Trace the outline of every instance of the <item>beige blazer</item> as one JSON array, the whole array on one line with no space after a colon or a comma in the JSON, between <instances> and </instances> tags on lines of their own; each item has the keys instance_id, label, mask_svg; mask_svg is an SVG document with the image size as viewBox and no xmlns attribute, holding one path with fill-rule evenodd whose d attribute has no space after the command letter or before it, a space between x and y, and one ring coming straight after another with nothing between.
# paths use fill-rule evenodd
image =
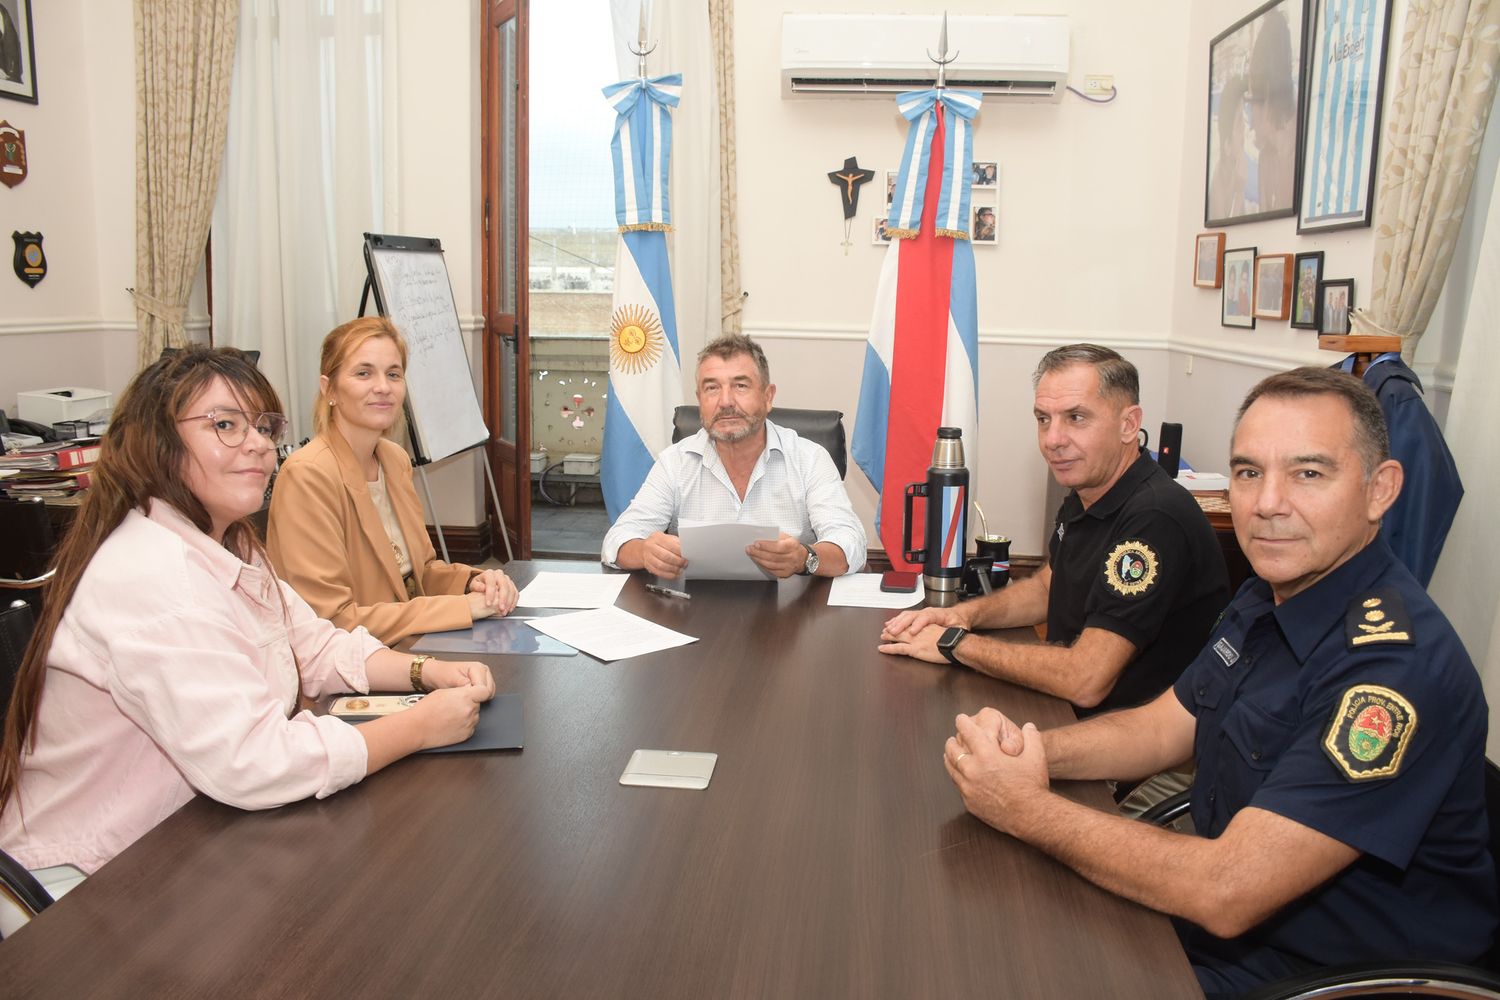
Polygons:
<instances>
[{"instance_id":1,"label":"beige blazer","mask_svg":"<svg viewBox=\"0 0 1500 1000\"><path fill-rule=\"evenodd\" d=\"M275 570L322 616L345 630L361 625L388 646L411 634L470 627L472 620L464 593L470 579L479 572L470 566L438 560L426 530L424 514L414 488L410 458L400 446L386 439L379 442L376 453L410 558L419 596L410 600L398 571L395 555L354 454L341 434L329 429L295 452L283 465L277 478L270 507L267 550Z\"/></svg>"}]
</instances>

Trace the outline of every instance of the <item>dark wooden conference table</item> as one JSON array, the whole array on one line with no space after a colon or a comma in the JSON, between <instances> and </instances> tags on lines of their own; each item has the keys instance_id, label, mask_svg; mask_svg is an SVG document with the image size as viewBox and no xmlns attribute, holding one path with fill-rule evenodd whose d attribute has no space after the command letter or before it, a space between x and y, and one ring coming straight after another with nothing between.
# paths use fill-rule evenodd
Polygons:
<instances>
[{"instance_id":1,"label":"dark wooden conference table","mask_svg":"<svg viewBox=\"0 0 1500 1000\"><path fill-rule=\"evenodd\" d=\"M606 664L582 654L565 658L489 657L500 690L524 695L525 750L411 757L329 798L250 814L199 796L0 947L0 993L9 998L433 996L811 997L820 996L1202 997L1167 918L1102 891L1054 861L968 816L939 759L956 713L991 705L1047 728L1073 718L1067 704L965 671L883 656L874 649L885 610L826 607L828 580L797 578L778 584L691 583L691 601L650 595L636 573L618 605L701 640L657 654ZM635 748L717 751L718 764L707 791L624 787L617 780ZM1103 809L1111 802L1102 783L1069 783L1063 793ZM591 563L513 563L509 569L522 585L536 569L593 570Z\"/></svg>"}]
</instances>

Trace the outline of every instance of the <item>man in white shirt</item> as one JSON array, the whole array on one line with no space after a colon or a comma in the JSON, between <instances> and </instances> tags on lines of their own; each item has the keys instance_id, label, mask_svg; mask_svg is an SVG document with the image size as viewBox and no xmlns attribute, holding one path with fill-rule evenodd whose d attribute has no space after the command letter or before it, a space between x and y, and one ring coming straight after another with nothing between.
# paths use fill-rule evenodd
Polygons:
<instances>
[{"instance_id":1,"label":"man in white shirt","mask_svg":"<svg viewBox=\"0 0 1500 1000\"><path fill-rule=\"evenodd\" d=\"M708 344L698 355L697 388L702 430L662 451L638 494L605 536L602 562L630 570L643 568L657 577L676 578L687 567L675 529L681 520L720 523L776 524L782 529L778 539L755 542L745 551L756 564L780 579L799 573L834 577L863 568L867 539L832 459L824 448L766 419L776 395L763 350L747 336L725 335Z\"/></svg>"}]
</instances>

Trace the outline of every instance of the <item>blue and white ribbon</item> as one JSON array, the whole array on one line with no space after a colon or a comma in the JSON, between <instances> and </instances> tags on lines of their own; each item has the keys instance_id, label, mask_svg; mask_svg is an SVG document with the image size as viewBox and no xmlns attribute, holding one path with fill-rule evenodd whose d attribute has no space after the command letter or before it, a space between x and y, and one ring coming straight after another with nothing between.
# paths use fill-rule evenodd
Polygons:
<instances>
[{"instance_id":1,"label":"blue and white ribbon","mask_svg":"<svg viewBox=\"0 0 1500 1000\"><path fill-rule=\"evenodd\" d=\"M603 93L616 112L617 118L611 149L614 170L617 223L621 232L645 229L665 230L670 227L669 189L671 137L671 109L678 105L682 88L682 74L676 73L653 78L623 81L604 88Z\"/></svg>"},{"instance_id":2,"label":"blue and white ribbon","mask_svg":"<svg viewBox=\"0 0 1500 1000\"><path fill-rule=\"evenodd\" d=\"M924 197L927 185L933 133L936 128L938 104L947 109L944 150L944 165L934 227L936 235L962 239L969 239L969 213L972 161L973 122L983 99L979 92L931 88L902 94L897 97L898 110L911 123L896 184L887 231L892 238L915 238L920 231Z\"/></svg>"}]
</instances>

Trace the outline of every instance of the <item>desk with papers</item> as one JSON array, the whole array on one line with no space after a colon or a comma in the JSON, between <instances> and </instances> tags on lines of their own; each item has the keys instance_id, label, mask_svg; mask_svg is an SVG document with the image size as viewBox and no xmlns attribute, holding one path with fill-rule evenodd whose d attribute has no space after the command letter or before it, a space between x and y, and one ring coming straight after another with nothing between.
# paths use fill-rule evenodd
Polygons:
<instances>
[{"instance_id":1,"label":"desk with papers","mask_svg":"<svg viewBox=\"0 0 1500 1000\"><path fill-rule=\"evenodd\" d=\"M774 583L690 582L691 601L649 594L634 573L616 606L699 641L607 664L587 656L488 656L500 691L521 694L525 709L525 750L411 757L329 798L251 814L198 797L0 947L0 980L8 997L311 996L487 996L774 997L850 996L1201 997L1167 918L1100 891L1075 873L968 816L939 759L955 713L991 704L1048 728L1072 718L1067 704L969 672L880 655L875 648L885 609L828 606L829 580L799 577ZM623 787L618 779L639 748L718 753L707 790ZM537 569L598 572L593 564L512 564L508 570L523 586ZM1072 783L1064 794L1101 808L1111 803L1102 783Z\"/></svg>"}]
</instances>

